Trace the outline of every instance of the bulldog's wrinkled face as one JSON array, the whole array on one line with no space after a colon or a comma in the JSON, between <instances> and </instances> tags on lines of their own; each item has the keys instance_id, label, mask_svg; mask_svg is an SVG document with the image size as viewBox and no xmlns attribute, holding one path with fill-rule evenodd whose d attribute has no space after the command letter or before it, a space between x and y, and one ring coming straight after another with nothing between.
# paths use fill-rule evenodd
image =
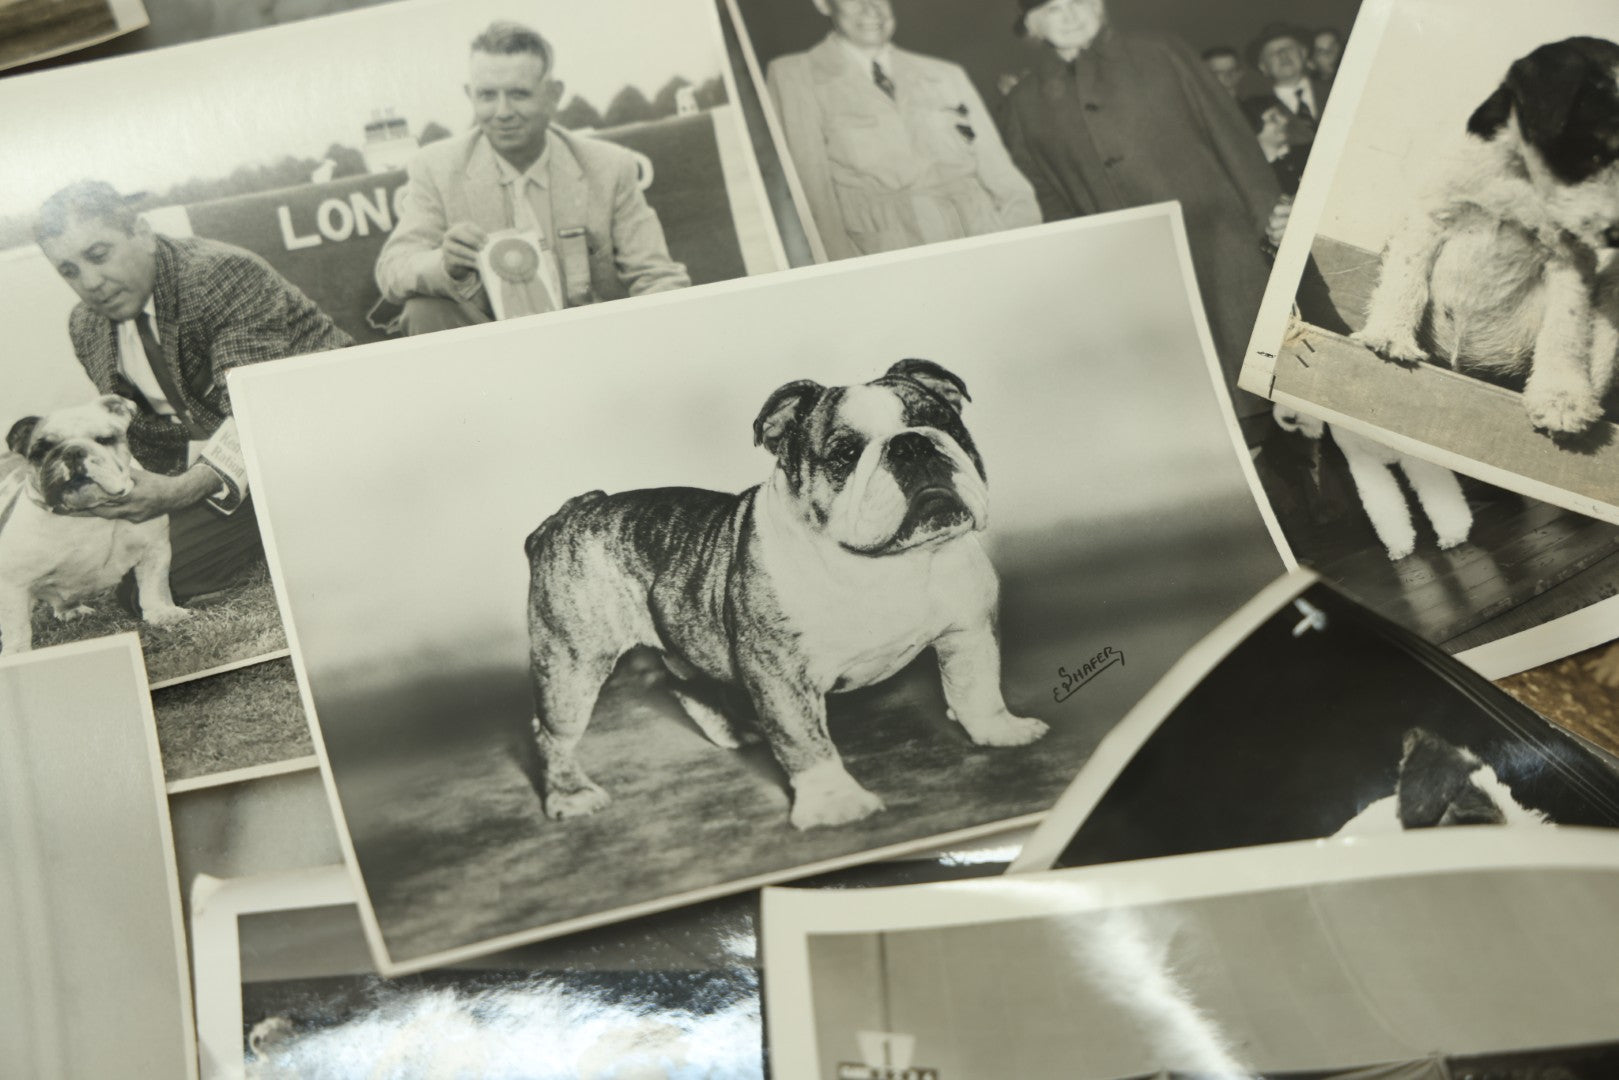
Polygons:
<instances>
[{"instance_id":1,"label":"bulldog's wrinkled face","mask_svg":"<svg viewBox=\"0 0 1619 1080\"><path fill-rule=\"evenodd\" d=\"M1619 254L1619 44L1600 38L1580 37L1543 45L1513 64L1500 87L1474 112L1468 123L1469 133L1488 140L1507 140L1518 149L1529 179L1560 227L1595 252L1605 267Z\"/></svg>"},{"instance_id":2,"label":"bulldog's wrinkled face","mask_svg":"<svg viewBox=\"0 0 1619 1080\"><path fill-rule=\"evenodd\" d=\"M8 447L25 457L34 474L35 483L47 507L61 511L80 511L127 496L133 485L127 432L136 408L132 401L108 394L91 403L60 410L43 417L29 417L15 424L8 435Z\"/></svg>"},{"instance_id":3,"label":"bulldog's wrinkled face","mask_svg":"<svg viewBox=\"0 0 1619 1080\"><path fill-rule=\"evenodd\" d=\"M826 388L812 382L796 382L776 390L755 423L756 439L774 454L785 484L798 503L805 522L851 552L878 557L947 541L988 525L988 502L985 469L960 414L967 395L963 381L929 361L907 360L894 365L883 377L861 386Z\"/></svg>"}]
</instances>

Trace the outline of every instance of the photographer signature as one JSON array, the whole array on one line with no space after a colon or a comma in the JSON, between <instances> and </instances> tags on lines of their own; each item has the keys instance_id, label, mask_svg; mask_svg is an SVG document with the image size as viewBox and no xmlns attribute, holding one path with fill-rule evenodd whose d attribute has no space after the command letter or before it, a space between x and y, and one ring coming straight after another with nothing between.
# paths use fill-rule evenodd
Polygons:
<instances>
[{"instance_id":1,"label":"photographer signature","mask_svg":"<svg viewBox=\"0 0 1619 1080\"><path fill-rule=\"evenodd\" d=\"M1124 653L1108 645L1084 664L1071 671L1065 667L1059 667L1057 671L1062 684L1053 688L1054 701L1060 703L1066 700L1103 671L1116 664L1122 667L1125 661Z\"/></svg>"}]
</instances>

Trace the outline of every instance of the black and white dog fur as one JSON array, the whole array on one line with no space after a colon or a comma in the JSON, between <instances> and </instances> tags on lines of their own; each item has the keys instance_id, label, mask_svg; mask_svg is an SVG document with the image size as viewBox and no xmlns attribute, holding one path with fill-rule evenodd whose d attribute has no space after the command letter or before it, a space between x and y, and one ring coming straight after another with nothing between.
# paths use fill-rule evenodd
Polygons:
<instances>
[{"instance_id":1,"label":"black and white dog fur","mask_svg":"<svg viewBox=\"0 0 1619 1080\"><path fill-rule=\"evenodd\" d=\"M1543 826L1553 824L1544 812L1523 806L1487 763L1466 747L1455 745L1423 728L1414 726L1404 734L1395 793L1372 802L1334 835L1364 835L1445 826L1487 824Z\"/></svg>"},{"instance_id":2,"label":"black and white dog fur","mask_svg":"<svg viewBox=\"0 0 1619 1080\"><path fill-rule=\"evenodd\" d=\"M968 391L960 377L929 361L904 360L864 385L828 388L811 381L792 382L771 393L754 423L754 441L775 456L775 466L765 483L737 494L681 487L585 494L569 500L528 537L530 657L544 810L554 819L592 813L607 804L609 796L586 775L574 754L603 684L624 652L639 645L659 649L677 680L676 697L699 728L719 746L737 747L739 731L697 688L717 684L745 691L760 730L791 783L790 823L799 829L852 822L882 809L883 801L848 774L828 734L825 696L886 680L929 646L937 653L949 715L980 745L1012 746L1030 743L1046 732L1045 723L1011 714L1002 698L996 616L999 581L976 536L989 520L985 469L961 415Z\"/></svg>"},{"instance_id":3,"label":"black and white dog fur","mask_svg":"<svg viewBox=\"0 0 1619 1080\"><path fill-rule=\"evenodd\" d=\"M7 445L24 460L5 483L0 508L0 650L12 655L32 647L32 611L35 600L47 600L57 618L65 622L91 612L82 602L116 585L132 568L135 574L143 620L155 625L168 625L191 617L192 613L175 605L169 586L170 552L167 516L138 523L73 513L117 500L131 491L133 462L126 434L137 407L127 399L108 394L89 403L19 420L8 433Z\"/></svg>"},{"instance_id":4,"label":"black and white dog fur","mask_svg":"<svg viewBox=\"0 0 1619 1080\"><path fill-rule=\"evenodd\" d=\"M1411 364L1432 354L1461 369L1524 380L1523 403L1534 427L1556 434L1580 433L1602 417L1602 401L1613 384L1619 341L1619 44L1579 36L1542 46L1512 64L1503 82L1470 116L1465 147L1387 246L1365 326L1354 337L1388 359Z\"/></svg>"},{"instance_id":5,"label":"black and white dog fur","mask_svg":"<svg viewBox=\"0 0 1619 1080\"><path fill-rule=\"evenodd\" d=\"M1456 475L1442 466L1402 453L1382 443L1345 428L1335 427L1288 406L1273 405L1273 418L1281 429L1318 441L1328 434L1344 455L1362 507L1392 562L1413 554L1417 537L1413 511L1393 472L1397 468L1404 473L1417 500L1432 525L1439 548L1448 550L1466 542L1474 525L1472 511Z\"/></svg>"}]
</instances>

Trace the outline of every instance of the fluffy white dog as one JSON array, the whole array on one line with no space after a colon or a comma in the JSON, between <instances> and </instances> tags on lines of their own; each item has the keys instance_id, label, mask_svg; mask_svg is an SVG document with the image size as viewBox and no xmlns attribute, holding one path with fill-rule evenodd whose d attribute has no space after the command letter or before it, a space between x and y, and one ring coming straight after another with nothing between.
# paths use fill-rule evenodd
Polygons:
<instances>
[{"instance_id":1,"label":"fluffy white dog","mask_svg":"<svg viewBox=\"0 0 1619 1080\"><path fill-rule=\"evenodd\" d=\"M1332 427L1320 420L1279 404L1273 407L1273 417L1280 428L1318 441L1328 432L1344 454L1361 504L1392 561L1409 556L1415 548L1416 532L1410 506L1392 470L1397 466L1403 471L1434 528L1440 548L1448 549L1467 541L1473 522L1472 512L1455 474L1439 465L1406 455L1357 433Z\"/></svg>"},{"instance_id":2,"label":"fluffy white dog","mask_svg":"<svg viewBox=\"0 0 1619 1080\"><path fill-rule=\"evenodd\" d=\"M1502 84L1471 114L1465 148L1442 168L1437 184L1388 244L1364 328L1353 337L1388 359L1411 364L1433 354L1456 368L1526 379L1522 400L1533 426L1551 433L1579 433L1602 417L1602 400L1613 383L1619 338L1619 99L1619 45L1601 38L1577 37L1541 46L1512 64Z\"/></svg>"}]
</instances>

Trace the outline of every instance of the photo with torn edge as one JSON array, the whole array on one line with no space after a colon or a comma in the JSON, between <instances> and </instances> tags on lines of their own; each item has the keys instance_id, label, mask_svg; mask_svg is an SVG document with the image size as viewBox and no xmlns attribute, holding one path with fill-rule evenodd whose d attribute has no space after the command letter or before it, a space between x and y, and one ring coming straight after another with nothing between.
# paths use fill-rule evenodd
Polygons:
<instances>
[{"instance_id":1,"label":"photo with torn edge","mask_svg":"<svg viewBox=\"0 0 1619 1080\"><path fill-rule=\"evenodd\" d=\"M1540 716L1457 661L1319 581L1309 571L1296 571L1268 587L1188 653L1104 740L1013 863L1016 871L1112 862L1268 843L1461 825L1505 825L1541 829L1552 824L1619 827L1619 774L1598 751Z\"/></svg>"},{"instance_id":2,"label":"photo with torn edge","mask_svg":"<svg viewBox=\"0 0 1619 1080\"><path fill-rule=\"evenodd\" d=\"M203 1080L344 1080L408 1060L415 1076L474 1075L517 1080L719 1077L740 1080L765 1076L757 952L758 895L740 894L418 974L384 980L372 964L349 873L335 866L233 879L202 878L193 886L191 914ZM932 866L881 864L856 868L813 881L818 888L868 888L985 875L999 868L964 865L944 858Z\"/></svg>"},{"instance_id":3,"label":"photo with torn edge","mask_svg":"<svg viewBox=\"0 0 1619 1080\"><path fill-rule=\"evenodd\" d=\"M1417 458L1579 513L1619 524L1619 404L1613 377L1619 342L1619 150L1605 141L1619 114L1619 12L1601 0L1561 0L1530 10L1502 1L1417 0L1363 11L1363 34L1351 44L1328 116L1249 350L1241 386L1323 421L1347 458ZM1323 271L1329 295L1310 306L1294 289L1307 256ZM1441 545L1456 537L1436 518Z\"/></svg>"},{"instance_id":4,"label":"photo with torn edge","mask_svg":"<svg viewBox=\"0 0 1619 1080\"><path fill-rule=\"evenodd\" d=\"M763 897L764 975L772 1075L779 1080L1098 1080L1182 1078L1292 1080L1607 1080L1619 1071L1619 1043L1612 1020L1619 996L1612 974L1619 952L1619 836L1607 830L1567 829L1545 836L1531 831L1409 833L1328 843L1300 843L937 885L846 892L769 888Z\"/></svg>"},{"instance_id":5,"label":"photo with torn edge","mask_svg":"<svg viewBox=\"0 0 1619 1080\"><path fill-rule=\"evenodd\" d=\"M138 642L129 634L0 659L0 861L6 884L0 896L0 1074L10 1077L197 1077L196 1048L185 934L172 835L147 684Z\"/></svg>"},{"instance_id":6,"label":"photo with torn edge","mask_svg":"<svg viewBox=\"0 0 1619 1080\"><path fill-rule=\"evenodd\" d=\"M1470 114L1499 89L1514 59L1538 40L1592 29L1612 15L1592 4L1552 3L1530 15L1502 4L1466 5L1421 0L1401 5L1396 17L1382 0L1367 4L1356 24L1299 193L1246 360L1243 388L1275 398L1265 434L1251 440L1257 474L1292 556L1385 615L1461 657L1490 678L1503 677L1603 643L1619 626L1619 526L1590 517L1598 508L1515 483L1502 472L1437 454L1415 425L1444 426L1494 448L1528 444L1537 460L1595 463L1606 458L1559 448L1521 414L1495 408L1514 395L1436 361L1404 367L1378 359L1352 341L1378 280L1384 243L1415 234L1402 221L1455 144L1491 147L1465 132Z\"/></svg>"},{"instance_id":7,"label":"photo with torn edge","mask_svg":"<svg viewBox=\"0 0 1619 1080\"><path fill-rule=\"evenodd\" d=\"M0 467L0 652L138 629L158 687L285 649L224 376L241 366L508 316L514 317L781 269L786 265L736 96L718 11L711 0L609 0L582 6L561 0L420 2L368 9L0 82L0 306L12 338L0 387L8 451Z\"/></svg>"},{"instance_id":8,"label":"photo with torn edge","mask_svg":"<svg viewBox=\"0 0 1619 1080\"><path fill-rule=\"evenodd\" d=\"M1162 207L739 283L530 323L240 370L231 379L275 579L341 832L350 847L378 965L390 975L776 880L1023 826L1050 806L1098 739L1180 654L1281 570L1212 378L1177 209ZM308 432L342 432L341 463Z\"/></svg>"},{"instance_id":9,"label":"photo with torn edge","mask_svg":"<svg viewBox=\"0 0 1619 1080\"><path fill-rule=\"evenodd\" d=\"M1302 165L1331 84L1322 74L1336 59L1315 49L1323 37L1341 49L1359 0L1227 0L1219 4L1172 0L1149 4L1087 0L727 0L802 216L821 257L833 260L1168 201L1181 202L1193 261L1222 371L1232 391L1267 279L1291 180ZM1264 401L1235 394L1240 418L1265 411ZM1266 114L1275 107L1284 137L1267 144Z\"/></svg>"},{"instance_id":10,"label":"photo with torn edge","mask_svg":"<svg viewBox=\"0 0 1619 1080\"><path fill-rule=\"evenodd\" d=\"M140 0L0 0L0 70L10 68L60 55L117 37L148 25L148 15Z\"/></svg>"}]
</instances>

